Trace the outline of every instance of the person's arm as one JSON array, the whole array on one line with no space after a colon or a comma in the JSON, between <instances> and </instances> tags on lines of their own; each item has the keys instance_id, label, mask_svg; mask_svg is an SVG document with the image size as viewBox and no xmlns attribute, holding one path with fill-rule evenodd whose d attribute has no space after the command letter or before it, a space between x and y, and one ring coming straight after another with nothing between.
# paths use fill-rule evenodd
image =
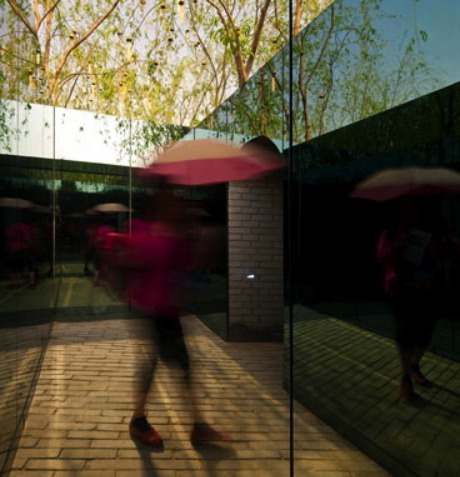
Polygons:
<instances>
[{"instance_id":1,"label":"person's arm","mask_svg":"<svg viewBox=\"0 0 460 477\"><path fill-rule=\"evenodd\" d=\"M391 258L393 250L388 236L389 235L388 230L384 230L381 234L378 241L377 245L376 256L377 260L382 262L386 261Z\"/></svg>"},{"instance_id":2,"label":"person's arm","mask_svg":"<svg viewBox=\"0 0 460 477\"><path fill-rule=\"evenodd\" d=\"M400 233L396 234L394 239L390 239L390 233L388 230L384 230L380 236L377 246L376 256L378 260L383 262L390 261L394 259L399 256L403 248L407 243L410 234Z\"/></svg>"}]
</instances>

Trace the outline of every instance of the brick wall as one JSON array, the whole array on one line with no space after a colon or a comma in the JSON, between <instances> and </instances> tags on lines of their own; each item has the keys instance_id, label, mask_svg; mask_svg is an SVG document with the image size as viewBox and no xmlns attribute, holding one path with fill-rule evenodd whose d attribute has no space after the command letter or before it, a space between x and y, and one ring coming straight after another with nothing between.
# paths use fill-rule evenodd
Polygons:
<instances>
[{"instance_id":1,"label":"brick wall","mask_svg":"<svg viewBox=\"0 0 460 477\"><path fill-rule=\"evenodd\" d=\"M229 289L228 293L229 307L229 340L251 340L255 338L261 340L282 339L283 311L283 182L281 175L275 175L267 178L250 181L230 183L228 191L229 269Z\"/></svg>"}]
</instances>

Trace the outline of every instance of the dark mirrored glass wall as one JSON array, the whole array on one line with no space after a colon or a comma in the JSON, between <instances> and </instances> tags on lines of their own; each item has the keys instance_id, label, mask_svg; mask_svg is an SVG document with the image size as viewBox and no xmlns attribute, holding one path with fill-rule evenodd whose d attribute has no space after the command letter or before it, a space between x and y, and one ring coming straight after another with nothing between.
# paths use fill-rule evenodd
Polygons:
<instances>
[{"instance_id":1,"label":"dark mirrored glass wall","mask_svg":"<svg viewBox=\"0 0 460 477\"><path fill-rule=\"evenodd\" d=\"M5 473L12 463L35 387L50 334L56 320L92 318L100 319L115 309L119 310L124 304L108 287L94 288L92 282L94 266L89 247L89 232L94 225L102 221L113 223L114 228L121 229L128 216L128 212L93 213L93 208L103 202L127 204L149 194L143 190L128 187L128 168L94 165L47 158L2 155L0 159L1 179L1 195L0 202L2 245L0 325L2 333L2 367L1 378L2 400L1 412L5 424L2 428L1 466Z\"/></svg>"},{"instance_id":2,"label":"dark mirrored glass wall","mask_svg":"<svg viewBox=\"0 0 460 477\"><path fill-rule=\"evenodd\" d=\"M377 259L377 244L384 229L396 229L405 197L388 200L368 200L351 196L356 185L370 175L390 168L435 167L459 170L460 112L459 96L460 64L455 44L459 6L449 1L440 9L438 2L336 1L200 126L204 131L242 141L263 134L269 136L290 160L290 171L284 184L285 252L285 344L286 350L285 387L293 391L293 396L389 470L392 475L457 476L460 470L455 451L459 445L459 332L458 287L459 189L438 190L436 194L424 192L415 201L427 217L430 210L449 244L436 263L443 278L438 280L430 302L424 294L407 295L403 317L393 298L384 291L385 265ZM427 348L419 365L431 382L429 388L421 385L410 375L417 398L407 401L403 385L408 348ZM400 323L409 316L409 336L427 328L425 320L435 323L431 339L422 345L401 345ZM302 433L294 429L294 453L303 448Z\"/></svg>"}]
</instances>

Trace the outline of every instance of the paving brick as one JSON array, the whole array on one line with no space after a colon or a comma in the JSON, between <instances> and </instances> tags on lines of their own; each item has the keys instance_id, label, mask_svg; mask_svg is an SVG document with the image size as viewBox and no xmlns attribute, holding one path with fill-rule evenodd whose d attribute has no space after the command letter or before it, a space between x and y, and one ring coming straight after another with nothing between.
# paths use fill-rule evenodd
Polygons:
<instances>
[{"instance_id":1,"label":"paving brick","mask_svg":"<svg viewBox=\"0 0 460 477\"><path fill-rule=\"evenodd\" d=\"M89 470L83 469L85 470L79 470L78 473L74 471L54 471L53 476L51 477L117 477L116 470Z\"/></svg>"},{"instance_id":2,"label":"paving brick","mask_svg":"<svg viewBox=\"0 0 460 477\"><path fill-rule=\"evenodd\" d=\"M49 459L37 459L28 459L26 465L26 469L35 470L44 470L42 471L70 469L76 472L84 469L86 461L82 459L78 460L71 460Z\"/></svg>"},{"instance_id":3,"label":"paving brick","mask_svg":"<svg viewBox=\"0 0 460 477\"><path fill-rule=\"evenodd\" d=\"M74 448L72 449L63 449L59 456L60 459L96 459L100 460L109 459L113 459L117 456L117 451L115 448L105 449L88 449Z\"/></svg>"},{"instance_id":4,"label":"paving brick","mask_svg":"<svg viewBox=\"0 0 460 477\"><path fill-rule=\"evenodd\" d=\"M17 469L13 469L10 473L10 477L54 477L55 475L55 471L53 470L46 471L42 470L35 470L25 469L21 470ZM74 472L73 475L75 476Z\"/></svg>"},{"instance_id":5,"label":"paving brick","mask_svg":"<svg viewBox=\"0 0 460 477\"><path fill-rule=\"evenodd\" d=\"M153 451L132 440L127 430L132 410L132 392L136 363L134 356L143 353L145 341L125 338L129 328L122 320L91 321L84 324L86 333L78 333L82 323L56 323L55 333L46 354L42 372L32 404L10 477L124 477L128 476L193 477L284 477L289 472L289 414L288 397L282 386L283 348L282 343L226 343L217 338L196 318L188 317L184 324L193 358L203 411L211 424L230 433L233 441L214 445L192 446L189 440L192 420L190 404L180 385L180 374L173 372L160 362L153 391L148 403L148 416L165 439L165 449L160 452ZM295 403L295 446L296 466L302 476L358 477L383 477L389 475L305 408Z\"/></svg>"},{"instance_id":6,"label":"paving brick","mask_svg":"<svg viewBox=\"0 0 460 477\"><path fill-rule=\"evenodd\" d=\"M138 474L146 477L149 476L155 476L159 475L156 469L152 466L151 468L145 468L143 474ZM133 477L133 474L131 470L117 470L114 477ZM161 477L176 477L177 473L176 470L172 470L168 471L169 470L162 469L161 473ZM191 477L190 471L185 471L187 476L187 477ZM196 471L193 473L193 477L197 476ZM209 474L206 476L209 477Z\"/></svg>"}]
</instances>

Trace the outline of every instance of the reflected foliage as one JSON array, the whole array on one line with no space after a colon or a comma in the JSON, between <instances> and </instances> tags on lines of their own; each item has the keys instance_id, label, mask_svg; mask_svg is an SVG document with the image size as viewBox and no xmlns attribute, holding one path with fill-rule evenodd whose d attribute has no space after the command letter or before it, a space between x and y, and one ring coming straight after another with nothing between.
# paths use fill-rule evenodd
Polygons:
<instances>
[{"instance_id":1,"label":"reflected foliage","mask_svg":"<svg viewBox=\"0 0 460 477\"><path fill-rule=\"evenodd\" d=\"M441 47L438 43L436 32L418 27L417 19L422 6L415 1L411 3L413 8L395 9L387 2L380 0L336 1L314 21L293 38L292 83L289 74L290 57L288 45L283 49L236 93L202 123L201 127L230 135L239 134L256 135L263 134L276 139L287 141L289 119L289 102L292 97L292 121L294 142L302 142L384 111L453 82L430 52Z\"/></svg>"},{"instance_id":2,"label":"reflected foliage","mask_svg":"<svg viewBox=\"0 0 460 477\"><path fill-rule=\"evenodd\" d=\"M8 107L6 103L0 100L0 149L3 149L7 151L11 151L11 135L12 133L9 120L11 119L13 113Z\"/></svg>"}]
</instances>

